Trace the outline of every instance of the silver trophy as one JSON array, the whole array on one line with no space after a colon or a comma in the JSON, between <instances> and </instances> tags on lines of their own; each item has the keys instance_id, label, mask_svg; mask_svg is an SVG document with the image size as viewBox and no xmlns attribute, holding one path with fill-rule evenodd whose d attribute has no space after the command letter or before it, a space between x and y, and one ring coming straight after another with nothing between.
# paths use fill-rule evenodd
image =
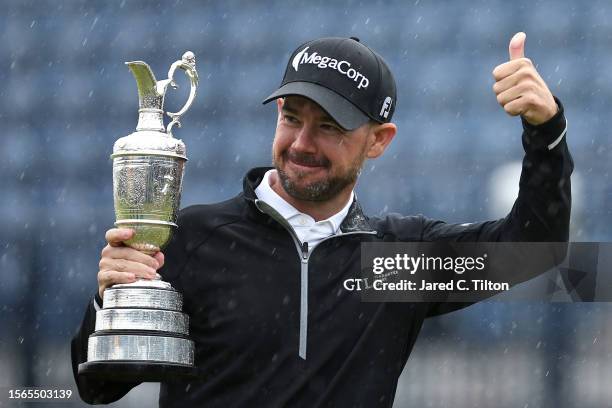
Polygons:
<instances>
[{"instance_id":1,"label":"silver trophy","mask_svg":"<svg viewBox=\"0 0 612 408\"><path fill-rule=\"evenodd\" d=\"M172 127L181 126L180 118L189 109L195 97L198 81L194 53L186 52L179 61L172 63L166 80L157 81L149 66L141 61L126 63L136 79L139 97L139 118L136 132L115 141L113 152L113 180L116 227L135 229L135 237L123 243L144 253L153 254L164 248L171 238L179 206L186 155L185 144L172 136ZM130 284L117 284L105 290L102 309L96 313L95 332L88 339L88 361L79 366L79 374L105 378L147 381L161 381L193 373L194 357L194 342L188 338L189 318L182 310L182 295L168 283L160 280L140 280ZM191 88L187 103L177 112L166 112L172 121L164 127L164 98L168 87L177 88L174 78L176 69L182 69L190 79Z\"/></svg>"}]
</instances>

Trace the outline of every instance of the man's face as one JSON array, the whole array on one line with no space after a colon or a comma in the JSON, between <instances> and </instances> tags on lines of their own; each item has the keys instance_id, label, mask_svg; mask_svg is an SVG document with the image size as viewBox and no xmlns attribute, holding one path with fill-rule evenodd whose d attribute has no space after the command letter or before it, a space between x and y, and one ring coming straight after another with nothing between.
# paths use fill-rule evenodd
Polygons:
<instances>
[{"instance_id":1,"label":"man's face","mask_svg":"<svg viewBox=\"0 0 612 408\"><path fill-rule=\"evenodd\" d=\"M279 114L273 148L273 163L278 172L279 178L284 189L292 198L308 201L327 201L346 189L352 189L366 157L367 141L371 126L366 124L352 131L345 131L317 104L306 98L298 96L290 96L278 102Z\"/></svg>"}]
</instances>

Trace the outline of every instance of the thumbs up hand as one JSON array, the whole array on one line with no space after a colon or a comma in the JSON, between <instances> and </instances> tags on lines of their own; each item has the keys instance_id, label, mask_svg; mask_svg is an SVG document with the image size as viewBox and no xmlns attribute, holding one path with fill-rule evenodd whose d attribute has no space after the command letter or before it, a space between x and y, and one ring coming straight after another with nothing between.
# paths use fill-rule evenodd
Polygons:
<instances>
[{"instance_id":1,"label":"thumbs up hand","mask_svg":"<svg viewBox=\"0 0 612 408\"><path fill-rule=\"evenodd\" d=\"M558 112L558 107L550 91L530 60L526 58L524 53L526 33L520 32L513 36L509 44L509 51L510 61L497 66L492 72L496 82L493 86L493 90L497 96L497 100L507 113L512 116L521 115L530 125L538 125L544 123L553 117Z\"/></svg>"}]
</instances>

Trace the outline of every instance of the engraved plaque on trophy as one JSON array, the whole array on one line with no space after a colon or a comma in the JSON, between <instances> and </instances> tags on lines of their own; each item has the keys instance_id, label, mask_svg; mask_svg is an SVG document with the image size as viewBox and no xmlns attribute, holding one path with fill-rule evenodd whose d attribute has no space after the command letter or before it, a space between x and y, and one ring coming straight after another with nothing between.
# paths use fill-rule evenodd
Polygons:
<instances>
[{"instance_id":1,"label":"engraved plaque on trophy","mask_svg":"<svg viewBox=\"0 0 612 408\"><path fill-rule=\"evenodd\" d=\"M167 79L157 81L149 66L141 61L126 63L137 81L139 99L139 117L136 132L115 141L113 152L113 183L116 227L135 229L135 235L123 244L150 255L160 251L170 240L174 228L181 195L184 166L187 159L185 144L172 136L172 128L176 125L181 126L180 118L190 107L195 97L198 81L194 53L186 52L181 59L171 65ZM189 318L182 310L182 295L168 283L161 280L140 280L129 284L117 284L105 289L102 309L96 313L95 331L88 339L88 361L79 365L79 375L118 380L161 381L193 374L194 356L194 343L189 337ZM164 97L169 86L175 88L174 76L177 69L182 69L189 78L191 87L187 103L177 112L166 112L172 121L164 127Z\"/></svg>"}]
</instances>

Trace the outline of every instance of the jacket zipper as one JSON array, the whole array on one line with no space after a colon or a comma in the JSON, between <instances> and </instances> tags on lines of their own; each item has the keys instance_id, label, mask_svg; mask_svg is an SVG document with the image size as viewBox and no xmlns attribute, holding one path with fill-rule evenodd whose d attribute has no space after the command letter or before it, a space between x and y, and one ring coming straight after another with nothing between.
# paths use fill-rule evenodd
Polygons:
<instances>
[{"instance_id":1,"label":"jacket zipper","mask_svg":"<svg viewBox=\"0 0 612 408\"><path fill-rule=\"evenodd\" d=\"M308 263L313 251L322 243L330 239L359 234L376 235L377 231L354 231L332 235L322 239L313 249L309 251L308 242L301 242L292 226L273 208L268 204L261 200L255 200L255 204L259 210L269 215L283 226L290 234L296 246L301 263L300 274L300 318L299 341L299 356L306 361L307 343L308 309ZM263 204L263 208L259 207Z\"/></svg>"},{"instance_id":2,"label":"jacket zipper","mask_svg":"<svg viewBox=\"0 0 612 408\"><path fill-rule=\"evenodd\" d=\"M310 255L309 254L308 242L303 242L301 246L300 263L301 261L300 292L300 314L299 345L298 354L302 359L306 360L307 331L308 321L308 263ZM296 245L300 242L297 236L293 230L291 235L296 235L294 238Z\"/></svg>"}]
</instances>

